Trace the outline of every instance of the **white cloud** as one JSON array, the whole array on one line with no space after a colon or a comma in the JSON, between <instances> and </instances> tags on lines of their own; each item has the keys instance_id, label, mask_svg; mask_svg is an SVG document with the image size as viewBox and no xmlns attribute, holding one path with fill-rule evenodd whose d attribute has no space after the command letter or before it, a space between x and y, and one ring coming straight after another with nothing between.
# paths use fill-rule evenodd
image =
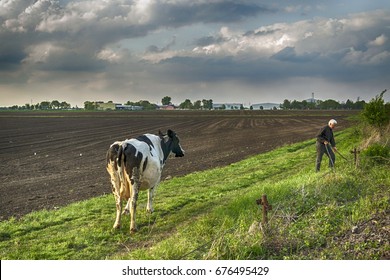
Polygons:
<instances>
[{"instance_id":1,"label":"white cloud","mask_svg":"<svg viewBox=\"0 0 390 280\"><path fill-rule=\"evenodd\" d=\"M374 41L369 42L369 46L383 46L388 40L387 36L386 36L383 34L379 35L381 36L376 37Z\"/></svg>"},{"instance_id":2,"label":"white cloud","mask_svg":"<svg viewBox=\"0 0 390 280\"><path fill-rule=\"evenodd\" d=\"M3 10L0 13L0 21L2 18L3 22L2 27L3 31L9 30L13 32L29 32L34 31L41 22L43 20L49 15L53 13L59 9L58 1L44 0L39 0L32 3L29 1L15 0L13 1L6 1L0 4L0 10Z\"/></svg>"},{"instance_id":3,"label":"white cloud","mask_svg":"<svg viewBox=\"0 0 390 280\"><path fill-rule=\"evenodd\" d=\"M156 1L150 0L138 0L134 2L134 6L132 8L129 12L128 17L130 19L134 19L134 23L139 24L145 24L151 21L152 12L153 10L153 6L155 5Z\"/></svg>"},{"instance_id":4,"label":"white cloud","mask_svg":"<svg viewBox=\"0 0 390 280\"><path fill-rule=\"evenodd\" d=\"M115 51L111 49L110 49L107 48L103 49L96 54L96 57L101 60L107 61L111 63L116 63L120 62L123 58L123 54L122 54L119 52L115 52Z\"/></svg>"},{"instance_id":5,"label":"white cloud","mask_svg":"<svg viewBox=\"0 0 390 280\"><path fill-rule=\"evenodd\" d=\"M31 46L27 48L28 55L23 61L23 63L28 64L46 63L50 57L62 55L61 54L65 51L63 47L56 46L48 42Z\"/></svg>"}]
</instances>

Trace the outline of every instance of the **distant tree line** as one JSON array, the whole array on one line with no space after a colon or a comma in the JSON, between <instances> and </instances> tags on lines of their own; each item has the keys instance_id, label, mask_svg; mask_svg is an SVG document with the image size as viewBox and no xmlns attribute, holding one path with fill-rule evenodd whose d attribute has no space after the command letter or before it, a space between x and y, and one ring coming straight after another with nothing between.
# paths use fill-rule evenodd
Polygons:
<instances>
[{"instance_id":1,"label":"distant tree line","mask_svg":"<svg viewBox=\"0 0 390 280\"><path fill-rule=\"evenodd\" d=\"M210 98L210 100L204 99L201 101L202 100L198 100L193 103L192 103L190 99L186 99L184 102L180 103L179 108L182 109L196 109L194 110L204 109L209 110L213 108L213 102Z\"/></svg>"},{"instance_id":2,"label":"distant tree line","mask_svg":"<svg viewBox=\"0 0 390 280\"><path fill-rule=\"evenodd\" d=\"M286 110L306 110L310 109L329 110L345 109L354 110L363 110L367 102L358 99L355 103L349 99L345 102L340 102L330 99L323 101L319 100L315 100L315 102L311 102L306 100L301 101L293 100L293 101L285 99L281 105L280 103L280 108ZM22 106L15 105L4 109L21 110L63 110L72 109L71 104L64 101L60 102L57 99L52 101L45 101L35 104L26 104ZM193 102L189 99L186 99L176 107L182 109L192 109L197 110L202 109L211 110L213 107L213 99L204 99ZM146 100L141 100L137 102L127 101L124 105L142 106L144 110L155 110L159 108L159 106ZM84 110L97 110L99 106L99 102L91 101L84 101ZM161 102L163 106L174 106L171 102L171 97L167 96L162 98ZM109 101L108 103L113 103L113 101Z\"/></svg>"},{"instance_id":3,"label":"distant tree line","mask_svg":"<svg viewBox=\"0 0 390 280\"><path fill-rule=\"evenodd\" d=\"M97 106L98 106L96 102L89 101L85 101L84 104L84 109L87 110L97 110Z\"/></svg>"},{"instance_id":4,"label":"distant tree line","mask_svg":"<svg viewBox=\"0 0 390 280\"><path fill-rule=\"evenodd\" d=\"M285 99L281 105L281 109L290 110L304 110L309 109L332 110L342 109L357 110L362 110L367 102L358 100L354 102L348 99L344 104L344 102L340 103L337 101L330 99L324 101L318 100L311 102L306 100L300 101L294 100L292 101Z\"/></svg>"},{"instance_id":5,"label":"distant tree line","mask_svg":"<svg viewBox=\"0 0 390 280\"><path fill-rule=\"evenodd\" d=\"M198 100L193 103L190 99L186 99L186 100L181 103L180 103L178 107L181 109L197 109L195 110L202 109L212 109L213 107L213 101L210 99L208 99ZM166 96L162 98L162 105L168 106L166 105L172 105L171 101L171 97L167 96Z\"/></svg>"},{"instance_id":6,"label":"distant tree line","mask_svg":"<svg viewBox=\"0 0 390 280\"><path fill-rule=\"evenodd\" d=\"M158 108L157 104L150 103L149 101L145 100L141 100L137 102L134 102L128 101L124 104L127 105L135 106L139 106L143 107L144 110L154 110Z\"/></svg>"},{"instance_id":7,"label":"distant tree line","mask_svg":"<svg viewBox=\"0 0 390 280\"><path fill-rule=\"evenodd\" d=\"M8 108L8 109L15 110L64 110L71 109L71 104L68 103L64 101L60 102L58 100L54 100L52 101L43 101L35 104L31 104L27 103L26 104L22 106L16 105L9 107Z\"/></svg>"},{"instance_id":8,"label":"distant tree line","mask_svg":"<svg viewBox=\"0 0 390 280\"><path fill-rule=\"evenodd\" d=\"M157 105L149 102L150 101L145 100L141 100L137 102L128 101L123 105L139 106L143 107L144 110L155 110L159 107ZM98 110L99 108L99 104L103 102L87 101L85 101L84 104L84 109L87 110ZM109 101L106 103L113 103L113 101Z\"/></svg>"},{"instance_id":9,"label":"distant tree line","mask_svg":"<svg viewBox=\"0 0 390 280\"><path fill-rule=\"evenodd\" d=\"M190 99L186 99L186 100L179 104L177 108L184 109L207 109L211 110L213 107L213 100L209 99L198 100L193 103ZM128 101L123 105L140 106L145 110L155 110L159 108L159 106L146 100L141 100L137 102ZM99 102L91 101L84 101L84 110L97 110L99 106ZM164 106L170 106L168 105L174 106L171 101L171 97L167 96L162 98L161 103ZM113 103L111 100L106 103Z\"/></svg>"}]
</instances>

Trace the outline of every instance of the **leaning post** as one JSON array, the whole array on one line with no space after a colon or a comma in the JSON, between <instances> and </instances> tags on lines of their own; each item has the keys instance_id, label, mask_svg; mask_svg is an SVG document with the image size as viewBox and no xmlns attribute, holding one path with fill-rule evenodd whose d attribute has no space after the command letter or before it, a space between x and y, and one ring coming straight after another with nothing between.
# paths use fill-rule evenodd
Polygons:
<instances>
[{"instance_id":1,"label":"leaning post","mask_svg":"<svg viewBox=\"0 0 390 280\"><path fill-rule=\"evenodd\" d=\"M268 223L268 219L267 215L269 210L272 210L272 204L271 206L268 202L267 197L264 193L261 198L261 199L256 200L256 202L258 205L262 205L262 223L264 226Z\"/></svg>"}]
</instances>

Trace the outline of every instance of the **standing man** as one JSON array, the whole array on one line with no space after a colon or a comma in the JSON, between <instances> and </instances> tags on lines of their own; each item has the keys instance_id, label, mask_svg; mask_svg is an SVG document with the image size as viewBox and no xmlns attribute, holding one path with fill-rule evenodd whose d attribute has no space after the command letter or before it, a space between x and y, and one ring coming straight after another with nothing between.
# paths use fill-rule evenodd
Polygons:
<instances>
[{"instance_id":1,"label":"standing man","mask_svg":"<svg viewBox=\"0 0 390 280\"><path fill-rule=\"evenodd\" d=\"M325 154L328 156L329 160L329 167L333 168L335 163L335 152L337 151L333 131L337 123L337 121L333 119L331 119L328 124L328 125L322 128L319 132L317 136L316 147L317 151L316 166L316 172L320 171L320 168L323 155Z\"/></svg>"}]
</instances>

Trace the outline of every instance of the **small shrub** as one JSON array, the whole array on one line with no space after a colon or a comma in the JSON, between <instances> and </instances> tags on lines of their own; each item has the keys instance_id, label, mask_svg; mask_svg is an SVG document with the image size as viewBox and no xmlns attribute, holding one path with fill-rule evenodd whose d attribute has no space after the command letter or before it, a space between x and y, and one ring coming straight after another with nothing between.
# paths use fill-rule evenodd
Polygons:
<instances>
[{"instance_id":1,"label":"small shrub","mask_svg":"<svg viewBox=\"0 0 390 280\"><path fill-rule=\"evenodd\" d=\"M378 144L372 144L374 145L368 147L363 153L364 156L370 161L371 161L382 164L387 163L390 161L390 147Z\"/></svg>"},{"instance_id":2,"label":"small shrub","mask_svg":"<svg viewBox=\"0 0 390 280\"><path fill-rule=\"evenodd\" d=\"M388 104L385 104L383 96L386 91L385 89L381 94L372 99L368 104L366 104L362 113L362 116L365 121L372 126L377 128L381 131L388 124L390 120L390 108Z\"/></svg>"}]
</instances>

